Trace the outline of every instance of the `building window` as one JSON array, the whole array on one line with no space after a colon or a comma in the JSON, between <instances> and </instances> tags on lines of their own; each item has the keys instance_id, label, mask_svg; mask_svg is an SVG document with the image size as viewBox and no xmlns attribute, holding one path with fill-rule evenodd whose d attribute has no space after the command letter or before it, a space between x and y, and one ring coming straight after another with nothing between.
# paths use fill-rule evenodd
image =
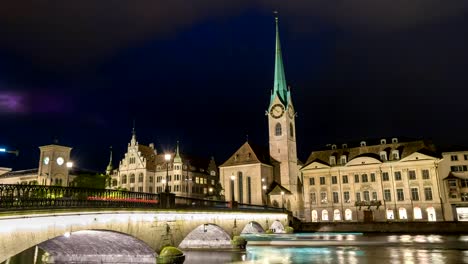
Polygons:
<instances>
[{"instance_id":1,"label":"building window","mask_svg":"<svg viewBox=\"0 0 468 264\"><path fill-rule=\"evenodd\" d=\"M320 177L320 185L325 185L325 177Z\"/></svg>"},{"instance_id":2,"label":"building window","mask_svg":"<svg viewBox=\"0 0 468 264\"><path fill-rule=\"evenodd\" d=\"M117 184L118 184L116 179L115 178L112 182L112 186L117 186Z\"/></svg>"},{"instance_id":3,"label":"building window","mask_svg":"<svg viewBox=\"0 0 468 264\"><path fill-rule=\"evenodd\" d=\"M153 187L151 186L149 186L149 193L153 193Z\"/></svg>"},{"instance_id":4,"label":"building window","mask_svg":"<svg viewBox=\"0 0 468 264\"><path fill-rule=\"evenodd\" d=\"M385 181L389 181L389 173L387 172L383 172L382 175L382 180Z\"/></svg>"},{"instance_id":5,"label":"building window","mask_svg":"<svg viewBox=\"0 0 468 264\"><path fill-rule=\"evenodd\" d=\"M376 181L375 174L376 173L372 173L370 174L371 180L371 182L375 182Z\"/></svg>"},{"instance_id":6,"label":"building window","mask_svg":"<svg viewBox=\"0 0 468 264\"><path fill-rule=\"evenodd\" d=\"M143 187L141 186L138 187L138 192L143 192Z\"/></svg>"},{"instance_id":7,"label":"building window","mask_svg":"<svg viewBox=\"0 0 468 264\"><path fill-rule=\"evenodd\" d=\"M243 203L243 177L242 172L238 172L238 191L239 203Z\"/></svg>"},{"instance_id":8,"label":"building window","mask_svg":"<svg viewBox=\"0 0 468 264\"><path fill-rule=\"evenodd\" d=\"M401 172L399 171L397 171L393 174L395 175L395 179L396 181L400 181L402 179L401 176Z\"/></svg>"},{"instance_id":9,"label":"building window","mask_svg":"<svg viewBox=\"0 0 468 264\"><path fill-rule=\"evenodd\" d=\"M127 182L127 177L128 176L124 175L123 174L121 182L122 184L126 184Z\"/></svg>"},{"instance_id":10,"label":"building window","mask_svg":"<svg viewBox=\"0 0 468 264\"><path fill-rule=\"evenodd\" d=\"M468 193L461 193L461 201L465 201L464 202L468 201Z\"/></svg>"},{"instance_id":11,"label":"building window","mask_svg":"<svg viewBox=\"0 0 468 264\"><path fill-rule=\"evenodd\" d=\"M310 179L309 177L309 185L315 185L315 178L311 177Z\"/></svg>"},{"instance_id":12,"label":"building window","mask_svg":"<svg viewBox=\"0 0 468 264\"><path fill-rule=\"evenodd\" d=\"M456 155L451 155L451 161L458 161L458 156Z\"/></svg>"},{"instance_id":13,"label":"building window","mask_svg":"<svg viewBox=\"0 0 468 264\"><path fill-rule=\"evenodd\" d=\"M423 170L422 171L422 179L429 179L430 178L429 174L429 170L425 169Z\"/></svg>"},{"instance_id":14,"label":"building window","mask_svg":"<svg viewBox=\"0 0 468 264\"><path fill-rule=\"evenodd\" d=\"M364 191L363 194L365 202L366 201L370 201L370 195L369 191Z\"/></svg>"},{"instance_id":15,"label":"building window","mask_svg":"<svg viewBox=\"0 0 468 264\"><path fill-rule=\"evenodd\" d=\"M336 157L334 156L330 156L329 161L330 159L330 165L336 165Z\"/></svg>"},{"instance_id":16,"label":"building window","mask_svg":"<svg viewBox=\"0 0 468 264\"><path fill-rule=\"evenodd\" d=\"M366 142L365 141L361 141L360 144L361 147L365 147L366 146Z\"/></svg>"},{"instance_id":17,"label":"building window","mask_svg":"<svg viewBox=\"0 0 468 264\"><path fill-rule=\"evenodd\" d=\"M413 211L414 219L422 219L422 213L421 208L417 207L414 207Z\"/></svg>"},{"instance_id":18,"label":"building window","mask_svg":"<svg viewBox=\"0 0 468 264\"><path fill-rule=\"evenodd\" d=\"M290 135L293 139L294 135L294 129L292 123L290 123Z\"/></svg>"},{"instance_id":19,"label":"building window","mask_svg":"<svg viewBox=\"0 0 468 264\"><path fill-rule=\"evenodd\" d=\"M350 195L349 191L345 191L343 196L345 204L346 203L350 203Z\"/></svg>"},{"instance_id":20,"label":"building window","mask_svg":"<svg viewBox=\"0 0 468 264\"><path fill-rule=\"evenodd\" d=\"M387 161L388 160L387 155L387 153L385 151L381 151L380 153L380 157L382 161Z\"/></svg>"},{"instance_id":21,"label":"building window","mask_svg":"<svg viewBox=\"0 0 468 264\"><path fill-rule=\"evenodd\" d=\"M425 200L428 201L432 201L433 199L432 195L432 191L431 187L425 187L424 190Z\"/></svg>"},{"instance_id":22,"label":"building window","mask_svg":"<svg viewBox=\"0 0 468 264\"><path fill-rule=\"evenodd\" d=\"M468 188L468 179L460 179L460 184L461 188Z\"/></svg>"},{"instance_id":23,"label":"building window","mask_svg":"<svg viewBox=\"0 0 468 264\"><path fill-rule=\"evenodd\" d=\"M416 180L416 171L412 170L411 170L407 172L409 173L408 174L409 180Z\"/></svg>"},{"instance_id":24,"label":"building window","mask_svg":"<svg viewBox=\"0 0 468 264\"><path fill-rule=\"evenodd\" d=\"M405 208L399 208L399 218L402 219L407 219L407 213Z\"/></svg>"},{"instance_id":25,"label":"building window","mask_svg":"<svg viewBox=\"0 0 468 264\"><path fill-rule=\"evenodd\" d=\"M328 211L326 210L322 210L322 220L324 221L328 221L329 220L328 215Z\"/></svg>"},{"instance_id":26,"label":"building window","mask_svg":"<svg viewBox=\"0 0 468 264\"><path fill-rule=\"evenodd\" d=\"M368 178L367 174L363 174L361 175L362 179L363 184L364 182L368 182Z\"/></svg>"},{"instance_id":27,"label":"building window","mask_svg":"<svg viewBox=\"0 0 468 264\"><path fill-rule=\"evenodd\" d=\"M333 203L339 203L339 196L338 192L333 192Z\"/></svg>"},{"instance_id":28,"label":"building window","mask_svg":"<svg viewBox=\"0 0 468 264\"><path fill-rule=\"evenodd\" d=\"M454 172L463 171L467 171L468 169L467 165L462 165L458 166L453 166L449 167L452 169L450 170Z\"/></svg>"},{"instance_id":29,"label":"building window","mask_svg":"<svg viewBox=\"0 0 468 264\"><path fill-rule=\"evenodd\" d=\"M386 143L386 139L381 139L380 142L381 145L385 145Z\"/></svg>"},{"instance_id":30,"label":"building window","mask_svg":"<svg viewBox=\"0 0 468 264\"><path fill-rule=\"evenodd\" d=\"M354 175L355 179L355 183L359 183L359 175L357 174Z\"/></svg>"},{"instance_id":31,"label":"building window","mask_svg":"<svg viewBox=\"0 0 468 264\"><path fill-rule=\"evenodd\" d=\"M153 176L149 176L149 183L153 183L154 179L154 177Z\"/></svg>"},{"instance_id":32,"label":"building window","mask_svg":"<svg viewBox=\"0 0 468 264\"><path fill-rule=\"evenodd\" d=\"M317 204L316 193L314 192L312 193L310 193L310 203L313 204Z\"/></svg>"},{"instance_id":33,"label":"building window","mask_svg":"<svg viewBox=\"0 0 468 264\"><path fill-rule=\"evenodd\" d=\"M335 150L337 147L334 143L331 147L332 150Z\"/></svg>"},{"instance_id":34,"label":"building window","mask_svg":"<svg viewBox=\"0 0 468 264\"><path fill-rule=\"evenodd\" d=\"M400 201L404 201L404 196L403 189L396 189L397 193L397 200Z\"/></svg>"},{"instance_id":35,"label":"building window","mask_svg":"<svg viewBox=\"0 0 468 264\"><path fill-rule=\"evenodd\" d=\"M347 159L346 155L342 155L340 159L341 159L341 165L345 165L347 163Z\"/></svg>"},{"instance_id":36,"label":"building window","mask_svg":"<svg viewBox=\"0 0 468 264\"><path fill-rule=\"evenodd\" d=\"M360 202L361 200L361 196L359 192L357 192L356 195L356 202Z\"/></svg>"},{"instance_id":37,"label":"building window","mask_svg":"<svg viewBox=\"0 0 468 264\"><path fill-rule=\"evenodd\" d=\"M392 143L398 143L398 139L396 138L392 138Z\"/></svg>"},{"instance_id":38,"label":"building window","mask_svg":"<svg viewBox=\"0 0 468 264\"><path fill-rule=\"evenodd\" d=\"M411 188L411 199L414 201L419 201L419 195L418 188Z\"/></svg>"},{"instance_id":39,"label":"building window","mask_svg":"<svg viewBox=\"0 0 468 264\"><path fill-rule=\"evenodd\" d=\"M275 136L281 136L282 134L282 128L280 123L277 123L275 126Z\"/></svg>"},{"instance_id":40,"label":"building window","mask_svg":"<svg viewBox=\"0 0 468 264\"><path fill-rule=\"evenodd\" d=\"M343 175L342 178L342 180L343 184L347 184L348 182L348 176L347 175Z\"/></svg>"},{"instance_id":41,"label":"building window","mask_svg":"<svg viewBox=\"0 0 468 264\"><path fill-rule=\"evenodd\" d=\"M143 182L144 175L142 174L144 173L140 173L138 178L138 182Z\"/></svg>"},{"instance_id":42,"label":"building window","mask_svg":"<svg viewBox=\"0 0 468 264\"><path fill-rule=\"evenodd\" d=\"M251 196L251 177L247 177L247 203L250 204L252 203Z\"/></svg>"},{"instance_id":43,"label":"building window","mask_svg":"<svg viewBox=\"0 0 468 264\"><path fill-rule=\"evenodd\" d=\"M130 176L130 183L135 183L135 176L136 175L132 174Z\"/></svg>"},{"instance_id":44,"label":"building window","mask_svg":"<svg viewBox=\"0 0 468 264\"><path fill-rule=\"evenodd\" d=\"M372 200L376 201L378 198L377 196L377 192L372 192Z\"/></svg>"},{"instance_id":45,"label":"building window","mask_svg":"<svg viewBox=\"0 0 468 264\"><path fill-rule=\"evenodd\" d=\"M397 150L393 150L392 153L393 160L399 160L399 151Z\"/></svg>"},{"instance_id":46,"label":"building window","mask_svg":"<svg viewBox=\"0 0 468 264\"><path fill-rule=\"evenodd\" d=\"M384 192L384 200L387 201L391 201L391 191L389 189L385 189Z\"/></svg>"},{"instance_id":47,"label":"building window","mask_svg":"<svg viewBox=\"0 0 468 264\"><path fill-rule=\"evenodd\" d=\"M332 176L332 184L337 184L337 176Z\"/></svg>"},{"instance_id":48,"label":"building window","mask_svg":"<svg viewBox=\"0 0 468 264\"><path fill-rule=\"evenodd\" d=\"M135 191L135 188L134 187L130 187L130 191L133 192Z\"/></svg>"},{"instance_id":49,"label":"building window","mask_svg":"<svg viewBox=\"0 0 468 264\"><path fill-rule=\"evenodd\" d=\"M325 192L321 192L321 203L327 203L327 193Z\"/></svg>"},{"instance_id":50,"label":"building window","mask_svg":"<svg viewBox=\"0 0 468 264\"><path fill-rule=\"evenodd\" d=\"M468 154L464 154L464 160L468 160Z\"/></svg>"}]
</instances>

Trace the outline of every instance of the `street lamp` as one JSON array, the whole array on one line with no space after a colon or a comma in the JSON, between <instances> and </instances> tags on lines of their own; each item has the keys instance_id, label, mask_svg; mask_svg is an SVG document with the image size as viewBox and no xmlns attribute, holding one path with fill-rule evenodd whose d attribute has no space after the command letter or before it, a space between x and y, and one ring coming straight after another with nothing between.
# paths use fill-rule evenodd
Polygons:
<instances>
[{"instance_id":1,"label":"street lamp","mask_svg":"<svg viewBox=\"0 0 468 264\"><path fill-rule=\"evenodd\" d=\"M165 154L164 156L166 163L166 183L165 192L168 193L169 193L169 189L168 182L169 182L168 177L168 168L169 162L171 159L171 154Z\"/></svg>"},{"instance_id":2,"label":"street lamp","mask_svg":"<svg viewBox=\"0 0 468 264\"><path fill-rule=\"evenodd\" d=\"M235 177L233 173L230 178L231 178L231 200L233 204L235 199L234 192L234 185Z\"/></svg>"},{"instance_id":3,"label":"street lamp","mask_svg":"<svg viewBox=\"0 0 468 264\"><path fill-rule=\"evenodd\" d=\"M162 179L162 181L161 181L165 190L166 187L166 179Z\"/></svg>"},{"instance_id":4,"label":"street lamp","mask_svg":"<svg viewBox=\"0 0 468 264\"><path fill-rule=\"evenodd\" d=\"M17 150L14 151L8 150L5 148L0 148L0 152L15 154L17 156L19 155L19 151Z\"/></svg>"},{"instance_id":5,"label":"street lamp","mask_svg":"<svg viewBox=\"0 0 468 264\"><path fill-rule=\"evenodd\" d=\"M282 201L282 207L284 210L284 193L285 195L284 191L281 191Z\"/></svg>"},{"instance_id":6,"label":"street lamp","mask_svg":"<svg viewBox=\"0 0 468 264\"><path fill-rule=\"evenodd\" d=\"M73 166L73 162L69 161L67 163L66 161L66 166L68 170L67 177L67 182L66 187L69 187L69 177L70 171Z\"/></svg>"},{"instance_id":7,"label":"street lamp","mask_svg":"<svg viewBox=\"0 0 468 264\"><path fill-rule=\"evenodd\" d=\"M265 205L267 205L267 199L266 192L267 186L265 185L262 186L264 197L265 202L264 200Z\"/></svg>"}]
</instances>

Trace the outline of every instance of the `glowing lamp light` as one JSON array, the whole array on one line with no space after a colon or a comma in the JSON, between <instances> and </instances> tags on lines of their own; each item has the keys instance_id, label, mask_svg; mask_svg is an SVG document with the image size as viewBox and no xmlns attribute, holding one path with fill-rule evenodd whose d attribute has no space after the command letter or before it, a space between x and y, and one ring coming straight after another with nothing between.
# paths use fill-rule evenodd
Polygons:
<instances>
[{"instance_id":1,"label":"glowing lamp light","mask_svg":"<svg viewBox=\"0 0 468 264\"><path fill-rule=\"evenodd\" d=\"M71 233L70 232L66 232L64 235L64 237L68 238L69 236L70 238Z\"/></svg>"},{"instance_id":2,"label":"glowing lamp light","mask_svg":"<svg viewBox=\"0 0 468 264\"><path fill-rule=\"evenodd\" d=\"M166 179L162 179L162 183L165 184L166 184Z\"/></svg>"},{"instance_id":3,"label":"glowing lamp light","mask_svg":"<svg viewBox=\"0 0 468 264\"><path fill-rule=\"evenodd\" d=\"M6 149L4 148L0 148L0 152L6 152Z\"/></svg>"},{"instance_id":4,"label":"glowing lamp light","mask_svg":"<svg viewBox=\"0 0 468 264\"><path fill-rule=\"evenodd\" d=\"M230 177L233 182L235 180L235 176L234 175L230 175L232 176Z\"/></svg>"},{"instance_id":5,"label":"glowing lamp light","mask_svg":"<svg viewBox=\"0 0 468 264\"><path fill-rule=\"evenodd\" d=\"M68 168L72 168L73 166L73 162L66 162L66 167Z\"/></svg>"},{"instance_id":6,"label":"glowing lamp light","mask_svg":"<svg viewBox=\"0 0 468 264\"><path fill-rule=\"evenodd\" d=\"M166 161L170 161L171 159L171 154L165 154L164 157Z\"/></svg>"},{"instance_id":7,"label":"glowing lamp light","mask_svg":"<svg viewBox=\"0 0 468 264\"><path fill-rule=\"evenodd\" d=\"M264 190L268 189L267 188L266 185L263 185L262 188Z\"/></svg>"}]
</instances>

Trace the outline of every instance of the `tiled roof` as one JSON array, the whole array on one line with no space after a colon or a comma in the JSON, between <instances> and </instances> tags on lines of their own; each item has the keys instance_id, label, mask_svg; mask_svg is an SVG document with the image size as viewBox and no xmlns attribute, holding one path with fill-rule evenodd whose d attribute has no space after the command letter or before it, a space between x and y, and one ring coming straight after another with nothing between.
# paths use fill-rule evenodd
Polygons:
<instances>
[{"instance_id":1,"label":"tiled roof","mask_svg":"<svg viewBox=\"0 0 468 264\"><path fill-rule=\"evenodd\" d=\"M255 164L260 163L264 164L271 165L277 161L272 158L269 154L268 149L251 143L247 141L227 160L219 167L234 166L248 164Z\"/></svg>"},{"instance_id":2,"label":"tiled roof","mask_svg":"<svg viewBox=\"0 0 468 264\"><path fill-rule=\"evenodd\" d=\"M314 161L320 160L322 163L329 164L329 160L330 156L336 156L336 162L339 163L339 159L341 155L346 155L348 161L361 156L371 156L379 160L380 160L380 152L385 151L389 160L393 159L391 152L398 149L399 155L399 159L405 158L413 153L418 152L428 155L438 157L435 150L435 147L430 141L420 140L405 142L392 143L387 140L387 144L380 144L380 140L377 144L371 145L366 140L366 146L351 147L349 144L347 148L337 145L335 150L330 148L326 150L313 151L310 155L306 163L309 164Z\"/></svg>"}]
</instances>

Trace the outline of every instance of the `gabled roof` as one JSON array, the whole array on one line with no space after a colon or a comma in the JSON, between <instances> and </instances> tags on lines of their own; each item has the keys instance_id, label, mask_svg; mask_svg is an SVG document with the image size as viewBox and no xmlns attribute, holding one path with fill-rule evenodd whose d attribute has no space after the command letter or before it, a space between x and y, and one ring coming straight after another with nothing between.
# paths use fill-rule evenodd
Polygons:
<instances>
[{"instance_id":1,"label":"gabled roof","mask_svg":"<svg viewBox=\"0 0 468 264\"><path fill-rule=\"evenodd\" d=\"M269 153L268 149L262 147L254 144L252 144L247 141L230 157L230 158L223 163L220 167L224 167L241 165L248 164L255 164L259 163L264 164L271 165L277 161L272 158Z\"/></svg>"},{"instance_id":2,"label":"gabled roof","mask_svg":"<svg viewBox=\"0 0 468 264\"><path fill-rule=\"evenodd\" d=\"M292 194L292 192L280 184L275 181L270 185L269 189L268 187L267 195L281 195L281 192L283 192L288 195Z\"/></svg>"}]
</instances>

